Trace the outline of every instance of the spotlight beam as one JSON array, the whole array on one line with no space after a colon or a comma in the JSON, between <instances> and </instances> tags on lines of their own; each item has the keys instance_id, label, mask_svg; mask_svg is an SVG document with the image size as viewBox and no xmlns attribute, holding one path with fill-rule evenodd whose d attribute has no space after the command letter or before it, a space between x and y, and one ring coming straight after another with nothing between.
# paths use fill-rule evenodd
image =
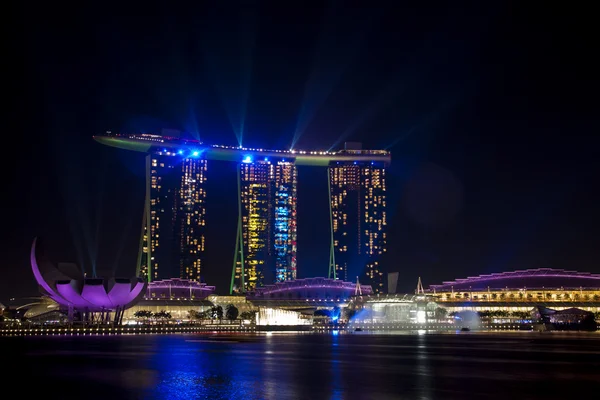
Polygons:
<instances>
[{"instance_id":1,"label":"spotlight beam","mask_svg":"<svg viewBox=\"0 0 600 400\"><path fill-rule=\"evenodd\" d=\"M400 86L399 82L394 84L386 85L386 88L379 93L371 102L369 106L355 118L353 120L349 127L345 130L329 149L331 151L342 143L347 138L351 135L366 122L378 113L382 111L380 110L391 100L401 94Z\"/></svg>"},{"instance_id":2,"label":"spotlight beam","mask_svg":"<svg viewBox=\"0 0 600 400\"><path fill-rule=\"evenodd\" d=\"M373 20L368 19L361 31L359 27L353 26L352 32L356 35L343 43L339 42L341 29L340 25L344 22L354 25L354 21L340 21L339 10L333 1L323 16L320 35L315 50L312 69L305 86L303 100L297 117L296 126L290 148L294 149L298 141L309 125L319 109L331 95L334 89L340 82L344 74L357 56L366 39L366 32Z\"/></svg>"},{"instance_id":3,"label":"spotlight beam","mask_svg":"<svg viewBox=\"0 0 600 400\"><path fill-rule=\"evenodd\" d=\"M207 69L222 106L226 113L232 129L236 137L239 146L242 146L246 125L247 109L250 91L253 68L253 55L256 37L256 22L257 18L255 12L252 8L241 7L239 15L239 37L229 38L223 38L227 44L214 48L208 39L203 42L202 52ZM225 72L229 70L221 65L221 60L236 60L240 68L239 73L225 77Z\"/></svg>"}]
</instances>

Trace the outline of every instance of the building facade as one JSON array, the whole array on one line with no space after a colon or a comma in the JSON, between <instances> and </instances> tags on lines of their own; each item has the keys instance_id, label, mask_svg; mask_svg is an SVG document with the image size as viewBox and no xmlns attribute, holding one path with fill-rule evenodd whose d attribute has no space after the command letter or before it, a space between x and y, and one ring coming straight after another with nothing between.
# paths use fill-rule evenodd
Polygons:
<instances>
[{"instance_id":1,"label":"building facade","mask_svg":"<svg viewBox=\"0 0 600 400\"><path fill-rule=\"evenodd\" d=\"M297 168L292 162L278 161L274 166L274 182L275 186L274 199L274 210L273 221L274 225L273 234L273 242L275 258L275 282L281 282L296 279L297 273L297 262L296 258L297 246Z\"/></svg>"},{"instance_id":2,"label":"building facade","mask_svg":"<svg viewBox=\"0 0 600 400\"><path fill-rule=\"evenodd\" d=\"M431 285L427 291L439 305L445 308L450 312L471 311L480 312L527 312L538 306L549 307L556 310L562 310L574 307L593 312L600 312L600 274L596 274L558 269L543 268L489 274L447 281L437 285Z\"/></svg>"},{"instance_id":3,"label":"building facade","mask_svg":"<svg viewBox=\"0 0 600 400\"><path fill-rule=\"evenodd\" d=\"M199 153L192 152L186 158L175 152L159 151L147 155L146 162L147 183L146 198L139 262L139 273L150 281L176 277L197 281L201 279L203 255L205 248L205 210L206 192L205 185L206 179L207 161L201 158Z\"/></svg>"},{"instance_id":4,"label":"building facade","mask_svg":"<svg viewBox=\"0 0 600 400\"><path fill-rule=\"evenodd\" d=\"M230 292L243 293L273 282L279 282L296 278L296 239L297 213L296 209L297 169L293 163L282 159L271 161L267 158L254 161L249 155L240 162L238 179L239 191L239 216L234 265Z\"/></svg>"},{"instance_id":5,"label":"building facade","mask_svg":"<svg viewBox=\"0 0 600 400\"><path fill-rule=\"evenodd\" d=\"M355 276L373 287L376 294L384 291L384 273L379 260L386 251L387 242L386 233L387 220L386 209L386 188L385 163L369 161L349 161L347 162L332 162L329 167L329 183L331 230L330 277L346 280L353 280ZM364 152L361 150L346 149L350 152Z\"/></svg>"},{"instance_id":6,"label":"building facade","mask_svg":"<svg viewBox=\"0 0 600 400\"><path fill-rule=\"evenodd\" d=\"M204 143L196 139L182 136L176 131L164 132L160 135L147 133L108 133L94 136L95 140L105 145L147 154L147 182L145 208L137 267L139 275L145 275L149 281L178 277L182 279L201 280L205 242L205 188L207 159L239 163L238 175L238 224L235 253L229 292L243 293L265 284L296 279L297 269L296 253L297 221L296 201L297 181L297 166L328 168L331 243L329 277L354 280L355 276L374 287L375 292L383 291L383 271L379 262L387 247L385 228L386 224L385 168L391 161L391 154L385 150L363 150L355 144L347 144L343 150L312 151L251 148Z\"/></svg>"}]
</instances>

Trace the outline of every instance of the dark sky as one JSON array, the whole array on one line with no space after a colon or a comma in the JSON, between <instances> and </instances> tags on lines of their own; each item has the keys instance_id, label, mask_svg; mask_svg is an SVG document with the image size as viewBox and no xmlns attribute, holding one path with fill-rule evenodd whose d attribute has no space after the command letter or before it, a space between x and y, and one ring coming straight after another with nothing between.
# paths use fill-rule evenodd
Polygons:
<instances>
[{"instance_id":1,"label":"dark sky","mask_svg":"<svg viewBox=\"0 0 600 400\"><path fill-rule=\"evenodd\" d=\"M114 16L99 8L41 8L20 10L11 39L14 55L4 60L17 66L17 75L4 77L16 88L17 130L11 132L5 171L10 177L3 187L5 248L0 266L0 299L37 294L28 262L29 247L34 236L43 236L48 254L56 261L74 261L126 276L134 273L143 201L143 155L101 146L91 136L106 131L152 131L163 127L187 130L209 143L236 144L242 125L244 145L279 148L327 149L346 140L361 141L368 148L390 148L394 160L388 173L389 203L389 250L383 262L388 271L400 271L399 290L412 291L419 275L426 285L469 275L529 268L553 267L600 273L599 157L596 44L590 10L548 6L523 8L523 2L485 2L475 8L460 8L455 4L401 7L394 1L387 6L364 8L365 3L273 2L254 7L228 5L182 10L140 8ZM209 165L207 249L205 279L224 291L228 285L235 235L235 165L215 162ZM326 275L328 257L326 177L324 170L306 167L299 170L299 276Z\"/></svg>"}]
</instances>

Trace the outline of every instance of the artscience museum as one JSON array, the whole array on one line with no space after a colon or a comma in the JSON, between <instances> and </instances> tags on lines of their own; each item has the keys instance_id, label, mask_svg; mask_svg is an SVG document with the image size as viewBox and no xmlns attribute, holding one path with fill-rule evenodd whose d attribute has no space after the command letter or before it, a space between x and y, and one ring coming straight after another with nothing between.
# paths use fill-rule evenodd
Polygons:
<instances>
[{"instance_id":1,"label":"artscience museum","mask_svg":"<svg viewBox=\"0 0 600 400\"><path fill-rule=\"evenodd\" d=\"M30 255L30 261L34 276L43 293L60 305L67 313L69 320L73 321L113 323L120 324L124 311L134 305L145 293L146 283L142 278L134 277L129 278L109 277L95 277L88 278L74 263L62 263L54 264L47 260L43 253L40 241L36 238L33 242Z\"/></svg>"}]
</instances>

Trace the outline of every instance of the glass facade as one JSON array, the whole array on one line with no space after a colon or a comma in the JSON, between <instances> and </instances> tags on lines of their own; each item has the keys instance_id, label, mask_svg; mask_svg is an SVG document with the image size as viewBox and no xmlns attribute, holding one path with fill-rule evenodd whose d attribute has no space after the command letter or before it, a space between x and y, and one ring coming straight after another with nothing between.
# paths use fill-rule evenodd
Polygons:
<instances>
[{"instance_id":1,"label":"glass facade","mask_svg":"<svg viewBox=\"0 0 600 400\"><path fill-rule=\"evenodd\" d=\"M296 279L297 266L296 262L297 240L297 212L296 208L297 204L297 169L295 165L289 162L278 161L273 167L274 171L275 192L274 195L274 238L273 238L275 257L275 282L279 282Z\"/></svg>"},{"instance_id":2,"label":"glass facade","mask_svg":"<svg viewBox=\"0 0 600 400\"><path fill-rule=\"evenodd\" d=\"M240 292L252 291L256 288L275 281L283 281L296 278L296 205L297 169L293 163L281 160L273 161L266 160L256 161L246 159L240 165L240 222L233 283L233 291Z\"/></svg>"},{"instance_id":3,"label":"glass facade","mask_svg":"<svg viewBox=\"0 0 600 400\"><path fill-rule=\"evenodd\" d=\"M380 265L380 258L386 250L386 227L387 223L386 208L386 192L385 167L384 163L366 162L336 162L329 165L329 179L331 210L331 227L332 231L331 262L337 278L345 280L351 280L357 275L363 283L371 285L375 293L384 291L383 272Z\"/></svg>"},{"instance_id":4,"label":"glass facade","mask_svg":"<svg viewBox=\"0 0 600 400\"><path fill-rule=\"evenodd\" d=\"M157 152L147 156L146 164L147 170L147 189L140 262L140 274L151 281L176 277L196 281L200 280L205 241L205 210L206 192L205 188L207 161L199 158L183 158L171 152Z\"/></svg>"}]
</instances>

